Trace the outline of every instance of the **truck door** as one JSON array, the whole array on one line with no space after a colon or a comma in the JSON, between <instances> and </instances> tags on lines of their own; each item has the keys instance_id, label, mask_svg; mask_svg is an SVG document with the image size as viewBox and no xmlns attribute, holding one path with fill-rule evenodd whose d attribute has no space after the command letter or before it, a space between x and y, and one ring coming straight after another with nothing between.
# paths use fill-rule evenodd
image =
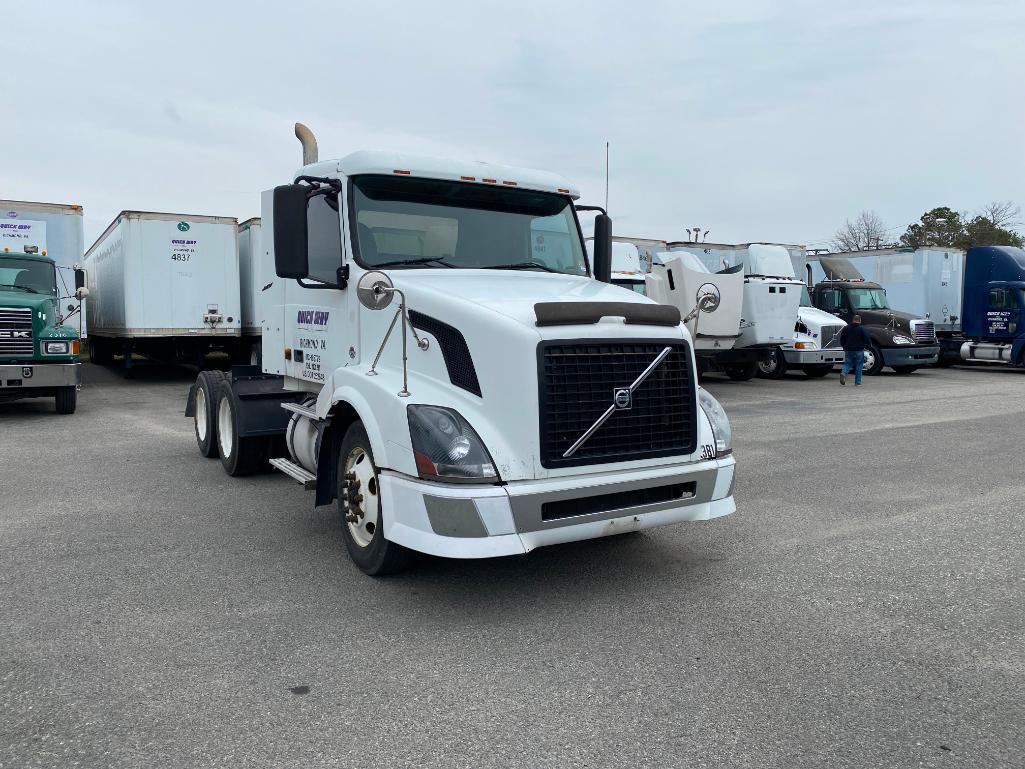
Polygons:
<instances>
[{"instance_id":1,"label":"truck door","mask_svg":"<svg viewBox=\"0 0 1025 769\"><path fill-rule=\"evenodd\" d=\"M355 318L349 297L355 292L335 288L343 261L342 196L333 190L328 190L309 198L307 213L308 252L309 284L323 283L325 288L304 288L294 281L286 282L285 324L286 344L291 351L291 359L285 363L285 375L321 386L337 366L357 359Z\"/></svg>"},{"instance_id":2,"label":"truck door","mask_svg":"<svg viewBox=\"0 0 1025 769\"><path fill-rule=\"evenodd\" d=\"M1022 322L1021 313L1022 305L1019 299L1017 289L1007 286L991 286L989 290L986 323L986 333L988 337L1002 338L1015 337Z\"/></svg>"},{"instance_id":3,"label":"truck door","mask_svg":"<svg viewBox=\"0 0 1025 769\"><path fill-rule=\"evenodd\" d=\"M820 287L816 292L817 301L815 303L818 308L842 318L849 323L850 317L849 307L845 293L842 289L833 287Z\"/></svg>"}]
</instances>

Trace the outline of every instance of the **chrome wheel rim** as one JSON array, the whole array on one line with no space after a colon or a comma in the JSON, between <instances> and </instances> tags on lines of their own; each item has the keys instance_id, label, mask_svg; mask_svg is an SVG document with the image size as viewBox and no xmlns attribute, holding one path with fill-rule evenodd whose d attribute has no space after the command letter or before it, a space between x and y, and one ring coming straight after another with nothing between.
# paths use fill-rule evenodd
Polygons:
<instances>
[{"instance_id":1,"label":"chrome wheel rim","mask_svg":"<svg viewBox=\"0 0 1025 769\"><path fill-rule=\"evenodd\" d=\"M766 375L773 375L778 370L778 353L773 353L771 360L762 360L758 362L759 371Z\"/></svg>"},{"instance_id":2,"label":"chrome wheel rim","mask_svg":"<svg viewBox=\"0 0 1025 769\"><path fill-rule=\"evenodd\" d=\"M874 352L869 349L864 350L863 370L867 371L871 369L875 366L876 362L876 358Z\"/></svg>"},{"instance_id":3,"label":"chrome wheel rim","mask_svg":"<svg viewBox=\"0 0 1025 769\"><path fill-rule=\"evenodd\" d=\"M343 513L348 530L354 542L361 548L369 547L379 524L379 515L380 503L378 479L369 455L363 448L356 446L346 456L343 468L343 487L342 491Z\"/></svg>"},{"instance_id":4,"label":"chrome wheel rim","mask_svg":"<svg viewBox=\"0 0 1025 769\"><path fill-rule=\"evenodd\" d=\"M233 452L234 438L231 420L230 408L226 397L222 397L218 409L218 442L222 456L226 458L231 457Z\"/></svg>"}]
</instances>

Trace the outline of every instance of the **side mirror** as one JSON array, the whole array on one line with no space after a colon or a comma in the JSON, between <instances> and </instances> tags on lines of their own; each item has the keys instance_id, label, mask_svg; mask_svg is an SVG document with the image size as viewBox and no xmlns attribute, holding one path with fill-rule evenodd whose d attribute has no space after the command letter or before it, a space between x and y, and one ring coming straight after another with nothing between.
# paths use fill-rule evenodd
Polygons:
<instances>
[{"instance_id":1,"label":"side mirror","mask_svg":"<svg viewBox=\"0 0 1025 769\"><path fill-rule=\"evenodd\" d=\"M300 279L308 277L307 195L310 189L307 185L294 184L275 187L273 194L273 221L275 264L275 270L278 277L289 279Z\"/></svg>"},{"instance_id":2,"label":"side mirror","mask_svg":"<svg viewBox=\"0 0 1025 769\"><path fill-rule=\"evenodd\" d=\"M593 273L596 280L607 283L611 283L612 259L612 220L606 213L600 213L595 218L594 224Z\"/></svg>"},{"instance_id":3,"label":"side mirror","mask_svg":"<svg viewBox=\"0 0 1025 769\"><path fill-rule=\"evenodd\" d=\"M84 269L74 269L74 278L76 291L84 288L86 283L86 277Z\"/></svg>"},{"instance_id":4,"label":"side mirror","mask_svg":"<svg viewBox=\"0 0 1025 769\"><path fill-rule=\"evenodd\" d=\"M370 271L363 274L357 285L357 299L365 307L372 310L381 310L389 306L393 299L395 291L392 282L386 273L378 271Z\"/></svg>"}]
</instances>

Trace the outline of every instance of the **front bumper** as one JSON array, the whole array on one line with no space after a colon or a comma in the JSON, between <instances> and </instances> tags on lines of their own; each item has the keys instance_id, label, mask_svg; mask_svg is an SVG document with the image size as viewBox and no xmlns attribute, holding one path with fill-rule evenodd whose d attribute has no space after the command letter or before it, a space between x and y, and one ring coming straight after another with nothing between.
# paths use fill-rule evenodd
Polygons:
<instances>
[{"instance_id":1,"label":"front bumper","mask_svg":"<svg viewBox=\"0 0 1025 769\"><path fill-rule=\"evenodd\" d=\"M881 350L884 364L891 367L922 366L930 365L937 362L940 349L938 345L932 346L907 346L885 348Z\"/></svg>"},{"instance_id":2,"label":"front bumper","mask_svg":"<svg viewBox=\"0 0 1025 769\"><path fill-rule=\"evenodd\" d=\"M67 363L52 363L0 365L0 388L35 390L46 388L77 386L81 384L81 364L74 362Z\"/></svg>"},{"instance_id":3,"label":"front bumper","mask_svg":"<svg viewBox=\"0 0 1025 769\"><path fill-rule=\"evenodd\" d=\"M683 521L707 520L735 512L736 507L732 495L735 461L732 456L690 464L590 476L563 477L541 481L520 481L501 486L485 486L430 483L386 470L380 474L386 538L417 551L451 558L477 558L522 554L539 547L645 529ZM642 502L648 494L670 486L678 496L660 501ZM586 513L566 514L577 506Z\"/></svg>"},{"instance_id":4,"label":"front bumper","mask_svg":"<svg viewBox=\"0 0 1025 769\"><path fill-rule=\"evenodd\" d=\"M844 353L842 349L836 348L831 348L815 350L799 350L791 348L783 348L782 352L787 363L794 365L815 365L843 363Z\"/></svg>"}]
</instances>

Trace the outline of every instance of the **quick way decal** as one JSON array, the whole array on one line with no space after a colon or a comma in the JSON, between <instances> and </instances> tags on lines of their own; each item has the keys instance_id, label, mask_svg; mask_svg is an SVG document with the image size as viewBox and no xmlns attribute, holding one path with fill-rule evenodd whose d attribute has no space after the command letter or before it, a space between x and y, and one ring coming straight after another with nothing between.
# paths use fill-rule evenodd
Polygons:
<instances>
[{"instance_id":1,"label":"quick way decal","mask_svg":"<svg viewBox=\"0 0 1025 769\"><path fill-rule=\"evenodd\" d=\"M179 221L176 228L180 231L185 232L189 231L190 227L188 223L184 221Z\"/></svg>"},{"instance_id":2,"label":"quick way decal","mask_svg":"<svg viewBox=\"0 0 1025 769\"><path fill-rule=\"evenodd\" d=\"M297 323L303 325L326 326L328 322L329 315L329 311L311 310L303 310L301 309L297 311Z\"/></svg>"}]
</instances>

